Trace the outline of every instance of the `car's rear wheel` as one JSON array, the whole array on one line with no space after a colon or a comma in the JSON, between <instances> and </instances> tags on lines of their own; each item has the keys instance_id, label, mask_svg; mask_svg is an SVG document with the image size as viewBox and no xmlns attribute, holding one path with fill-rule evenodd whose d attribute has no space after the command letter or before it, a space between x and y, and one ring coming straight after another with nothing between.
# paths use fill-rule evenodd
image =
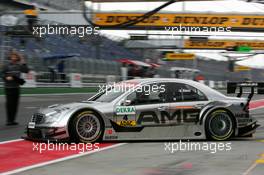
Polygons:
<instances>
[{"instance_id":1,"label":"car's rear wheel","mask_svg":"<svg viewBox=\"0 0 264 175\"><path fill-rule=\"evenodd\" d=\"M102 136L103 130L103 123L101 117L92 111L83 111L81 112L80 112L75 116L74 117L70 124L70 129L69 127L70 132L70 136L73 141L78 142L91 143L95 142L100 141Z\"/></svg>"},{"instance_id":2,"label":"car's rear wheel","mask_svg":"<svg viewBox=\"0 0 264 175\"><path fill-rule=\"evenodd\" d=\"M212 112L211 112L207 118L205 124L206 134L208 139L213 140L217 140L221 141L230 139L234 132L234 122L232 117L227 111L223 110L216 110Z\"/></svg>"}]
</instances>

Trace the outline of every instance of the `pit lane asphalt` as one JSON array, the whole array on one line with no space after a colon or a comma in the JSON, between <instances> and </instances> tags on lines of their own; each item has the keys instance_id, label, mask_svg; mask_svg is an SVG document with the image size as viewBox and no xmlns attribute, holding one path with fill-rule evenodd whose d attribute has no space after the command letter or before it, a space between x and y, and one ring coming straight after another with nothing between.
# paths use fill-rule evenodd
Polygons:
<instances>
[{"instance_id":1,"label":"pit lane asphalt","mask_svg":"<svg viewBox=\"0 0 264 175\"><path fill-rule=\"evenodd\" d=\"M209 174L224 175L232 175L248 173L254 175L261 175L264 171L264 163L255 164L255 160L260 159L264 152L264 109L258 109L251 112L258 120L262 126L259 128L253 138L249 138L237 139L223 143L231 142L232 151L219 151L214 154L207 151L178 151L171 153L165 150L164 142L139 142L129 143L122 146L74 159L61 162L38 168L32 169L24 172L16 173L23 175L39 174L43 175L62 174L69 175L76 174L80 175L95 174L112 174L110 175L124 174L157 175L162 174L171 175L198 174L205 175ZM31 115L38 107L51 105L58 103L65 103L75 101L79 101L87 99L90 95L61 95L57 96L38 96L22 97L21 102L18 119L20 126L8 127L4 126L5 120L4 97L0 97L0 110L1 114L0 123L0 141L15 139L19 138L23 133L24 127L31 117ZM254 99L264 98L264 96L257 96ZM199 141L200 144L205 141ZM173 141L178 143L180 141Z\"/></svg>"}]
</instances>

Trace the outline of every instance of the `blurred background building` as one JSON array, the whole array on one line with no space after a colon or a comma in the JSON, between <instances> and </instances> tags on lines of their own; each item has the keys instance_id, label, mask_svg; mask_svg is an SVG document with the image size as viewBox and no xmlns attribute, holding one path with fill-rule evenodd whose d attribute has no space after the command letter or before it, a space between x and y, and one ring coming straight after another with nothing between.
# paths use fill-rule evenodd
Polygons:
<instances>
[{"instance_id":1,"label":"blurred background building","mask_svg":"<svg viewBox=\"0 0 264 175\"><path fill-rule=\"evenodd\" d=\"M12 48L16 48L26 56L28 63L32 70L36 72L38 82L67 83L69 78L67 77L71 73L79 73L83 75L83 81L93 83L99 82L104 83L106 80L106 76L112 76L116 82L122 79L121 74L123 65L127 67L129 76L144 77L170 77L194 79L195 80L222 82L231 81L242 81L246 80L259 81L264 81L264 73L262 69L258 69L252 68L248 70L240 71L230 71L230 62L225 60L214 60L204 56L196 55L195 60L179 60L167 62L163 60L163 51L158 49L144 49L127 47L126 42L130 39L114 36L110 34L102 34L99 36L92 35L81 38L77 36L47 35L41 38L28 34L26 26L28 25L27 19L25 14L20 14L25 10L30 9L37 5L39 12L48 10L64 13L70 13L70 10L81 10L82 0L15 0L11 1L7 0L2 0L0 6L0 15L5 17L12 16L16 18L16 24L11 26L0 25L0 45L2 64L5 59L7 51ZM58 24L63 24L53 20L53 16L49 19L48 14L42 18L38 18L37 25ZM140 45L140 42L135 41L134 45ZM60 75L65 73L65 77ZM136 75L132 74L137 71ZM152 73L145 73L148 71ZM62 65L61 61L64 60Z\"/></svg>"}]
</instances>

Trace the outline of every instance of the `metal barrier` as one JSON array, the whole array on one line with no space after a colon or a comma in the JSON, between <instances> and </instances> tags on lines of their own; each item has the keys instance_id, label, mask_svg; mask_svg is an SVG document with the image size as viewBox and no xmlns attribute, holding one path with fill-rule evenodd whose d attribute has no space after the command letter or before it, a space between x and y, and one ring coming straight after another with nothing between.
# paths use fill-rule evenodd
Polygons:
<instances>
[{"instance_id":1,"label":"metal barrier","mask_svg":"<svg viewBox=\"0 0 264 175\"><path fill-rule=\"evenodd\" d=\"M69 83L69 76L67 74L63 73L58 73L54 71L52 72L40 72L36 74L36 82L43 83Z\"/></svg>"},{"instance_id":2,"label":"metal barrier","mask_svg":"<svg viewBox=\"0 0 264 175\"><path fill-rule=\"evenodd\" d=\"M121 77L120 76L112 75L102 75L84 74L72 73L68 74L52 72L40 72L36 74L36 86L39 87L97 87L100 85L106 84L112 82L116 82L120 81Z\"/></svg>"},{"instance_id":3,"label":"metal barrier","mask_svg":"<svg viewBox=\"0 0 264 175\"><path fill-rule=\"evenodd\" d=\"M64 73L50 72L40 72L36 73L32 71L28 74L24 74L22 77L28 81L31 81L31 86L23 86L26 87L98 87L99 85L103 85L109 83L122 81L122 77L118 75L102 75L72 73L68 74ZM212 88L219 89L227 88L226 87L226 81L203 80L199 82L202 83ZM127 77L127 79L130 79L139 78L141 77ZM0 82L0 87L3 87L3 82Z\"/></svg>"}]
</instances>

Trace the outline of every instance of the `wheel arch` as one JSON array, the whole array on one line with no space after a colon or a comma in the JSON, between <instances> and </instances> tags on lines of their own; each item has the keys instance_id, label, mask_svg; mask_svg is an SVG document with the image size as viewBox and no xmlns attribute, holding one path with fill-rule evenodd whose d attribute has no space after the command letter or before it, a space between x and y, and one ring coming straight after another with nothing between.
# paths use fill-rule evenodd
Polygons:
<instances>
[{"instance_id":1,"label":"wheel arch","mask_svg":"<svg viewBox=\"0 0 264 175\"><path fill-rule=\"evenodd\" d=\"M203 112L200 116L200 124L204 124L207 117L213 112L217 110L223 110L225 111L231 116L235 123L235 126L237 126L237 122L235 116L231 110L225 107L221 106L215 106L217 107L213 107L209 108Z\"/></svg>"},{"instance_id":2,"label":"wheel arch","mask_svg":"<svg viewBox=\"0 0 264 175\"><path fill-rule=\"evenodd\" d=\"M234 114L233 114L231 110L224 106L217 106L213 107L205 111L205 115L204 113L203 118L201 118L200 122L203 122L201 123L204 127L205 129L205 123L208 116L213 112L217 110L223 110L227 112L230 116L234 123L234 130L235 130L234 134L236 135L237 131L236 133L237 129L237 123L238 123L236 118Z\"/></svg>"},{"instance_id":3,"label":"wheel arch","mask_svg":"<svg viewBox=\"0 0 264 175\"><path fill-rule=\"evenodd\" d=\"M227 103L217 102L213 102L209 103L206 107L201 110L199 117L199 123L200 125L204 125L205 121L209 114L216 110L224 110L228 112L234 121L235 123L235 127L237 126L237 122L235 116L231 110L229 108L231 105Z\"/></svg>"}]
</instances>

